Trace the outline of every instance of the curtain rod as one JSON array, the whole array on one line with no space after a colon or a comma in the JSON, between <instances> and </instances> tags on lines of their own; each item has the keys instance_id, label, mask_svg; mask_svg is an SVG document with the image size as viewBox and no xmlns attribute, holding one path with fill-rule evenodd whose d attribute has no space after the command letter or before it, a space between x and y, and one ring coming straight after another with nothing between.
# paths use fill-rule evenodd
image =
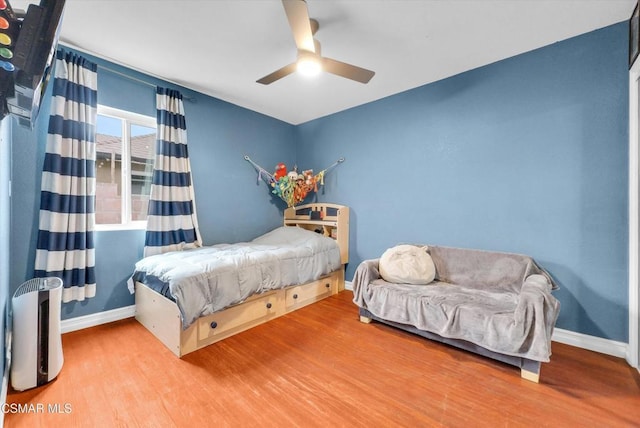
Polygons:
<instances>
[{"instance_id":1,"label":"curtain rod","mask_svg":"<svg viewBox=\"0 0 640 428\"><path fill-rule=\"evenodd\" d=\"M151 83L131 76L127 75L124 73L118 71L105 66L98 64L98 68L99 68L112 73L143 84L157 89L157 85Z\"/></svg>"},{"instance_id":2,"label":"curtain rod","mask_svg":"<svg viewBox=\"0 0 640 428\"><path fill-rule=\"evenodd\" d=\"M80 47L70 42L60 39L59 44L62 47L67 47L93 56L106 61L109 61L126 68L130 68L132 67L122 64L118 64L117 60L104 57L96 53ZM98 67L104 70L143 84L156 88L159 86L138 78L137 78L118 71L103 65L97 64ZM184 99L194 103L197 102L195 98L182 94ZM180 86L177 83L171 82L159 76L151 76L175 85ZM133 70L144 74L148 74L143 71L137 70Z\"/></svg>"},{"instance_id":3,"label":"curtain rod","mask_svg":"<svg viewBox=\"0 0 640 428\"><path fill-rule=\"evenodd\" d=\"M98 64L98 68L102 69L109 72L120 76L139 83L155 88L158 88L158 85L151 83L146 81L126 74L105 66ZM196 102L195 98L182 94L183 99L187 100L191 102Z\"/></svg>"}]
</instances>

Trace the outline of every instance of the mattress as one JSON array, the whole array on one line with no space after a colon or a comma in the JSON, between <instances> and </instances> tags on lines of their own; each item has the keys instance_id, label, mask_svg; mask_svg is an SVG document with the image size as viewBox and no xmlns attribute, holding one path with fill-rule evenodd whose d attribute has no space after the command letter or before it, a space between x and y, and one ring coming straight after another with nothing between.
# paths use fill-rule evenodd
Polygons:
<instances>
[{"instance_id":1,"label":"mattress","mask_svg":"<svg viewBox=\"0 0 640 428\"><path fill-rule=\"evenodd\" d=\"M182 325L185 330L197 319L239 303L255 294L316 280L340 268L341 264L339 247L333 239L298 227L280 227L251 241L231 244L221 244L188 250L171 252L147 257L136 263L132 279L143 283L176 302L182 316ZM130 291L135 292L131 284Z\"/></svg>"}]
</instances>

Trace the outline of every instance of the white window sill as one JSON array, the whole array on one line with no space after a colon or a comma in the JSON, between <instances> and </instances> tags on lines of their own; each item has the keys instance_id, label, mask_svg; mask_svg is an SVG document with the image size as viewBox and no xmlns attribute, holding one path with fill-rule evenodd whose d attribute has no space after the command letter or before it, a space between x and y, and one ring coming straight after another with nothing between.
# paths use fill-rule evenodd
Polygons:
<instances>
[{"instance_id":1,"label":"white window sill","mask_svg":"<svg viewBox=\"0 0 640 428\"><path fill-rule=\"evenodd\" d=\"M117 224L103 224L95 225L94 231L98 232L105 231L110 231L133 230L146 230L146 222L141 223Z\"/></svg>"}]
</instances>

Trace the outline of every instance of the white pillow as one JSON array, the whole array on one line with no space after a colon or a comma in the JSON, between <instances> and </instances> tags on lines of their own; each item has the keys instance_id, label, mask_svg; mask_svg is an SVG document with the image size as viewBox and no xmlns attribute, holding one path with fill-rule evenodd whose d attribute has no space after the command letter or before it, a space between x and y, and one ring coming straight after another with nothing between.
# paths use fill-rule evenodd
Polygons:
<instances>
[{"instance_id":1,"label":"white pillow","mask_svg":"<svg viewBox=\"0 0 640 428\"><path fill-rule=\"evenodd\" d=\"M413 245L398 245L386 250L381 257L379 261L379 271L382 278L387 282L409 284L427 284L433 281L435 276L435 266L431 257L427 252L428 247L424 246L421 247Z\"/></svg>"}]
</instances>

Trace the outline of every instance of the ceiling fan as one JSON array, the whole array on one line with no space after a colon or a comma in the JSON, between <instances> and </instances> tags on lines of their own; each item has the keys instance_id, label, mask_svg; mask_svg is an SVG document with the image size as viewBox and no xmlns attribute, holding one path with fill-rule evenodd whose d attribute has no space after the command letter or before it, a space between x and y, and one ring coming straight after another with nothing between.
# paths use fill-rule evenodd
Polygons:
<instances>
[{"instance_id":1,"label":"ceiling fan","mask_svg":"<svg viewBox=\"0 0 640 428\"><path fill-rule=\"evenodd\" d=\"M309 18L306 0L282 0L283 5L291 28L298 52L297 61L287 65L259 79L257 83L268 85L296 71L310 75L317 74L323 70L333 74L366 84L373 77L375 72L339 61L321 56L320 43L313 37L319 26L318 21Z\"/></svg>"}]
</instances>

